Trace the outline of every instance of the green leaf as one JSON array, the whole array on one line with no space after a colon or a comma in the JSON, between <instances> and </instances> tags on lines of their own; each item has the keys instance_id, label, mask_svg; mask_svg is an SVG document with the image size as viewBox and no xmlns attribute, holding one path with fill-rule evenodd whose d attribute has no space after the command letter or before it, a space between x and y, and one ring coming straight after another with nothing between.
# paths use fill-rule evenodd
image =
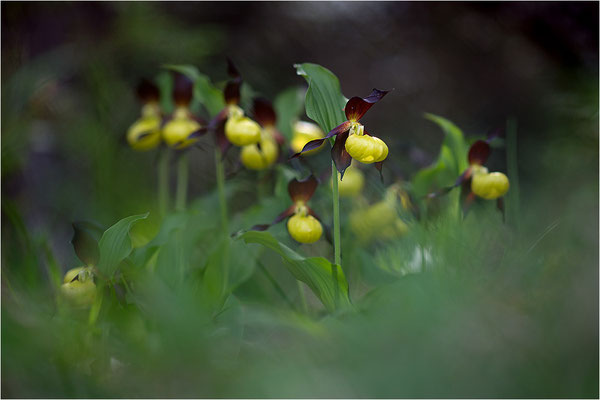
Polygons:
<instances>
[{"instance_id":1,"label":"green leaf","mask_svg":"<svg viewBox=\"0 0 600 400\"><path fill-rule=\"evenodd\" d=\"M452 152L453 157L455 161L456 175L457 177L468 168L468 161L467 159L468 147L462 132L454 123L440 116L429 113L424 113L425 118L437 124L445 133L445 138L443 142L443 146L445 145L449 147Z\"/></svg>"},{"instance_id":2,"label":"green leaf","mask_svg":"<svg viewBox=\"0 0 600 400\"><path fill-rule=\"evenodd\" d=\"M85 265L98 265L99 257L98 239L103 232L103 229L93 223L84 221L73 222L74 235L71 242L78 257Z\"/></svg>"},{"instance_id":3,"label":"green leaf","mask_svg":"<svg viewBox=\"0 0 600 400\"><path fill-rule=\"evenodd\" d=\"M164 65L164 68L181 73L194 82L194 98L204 105L211 117L216 116L225 106L225 102L222 90L219 89L213 85L209 77L199 71L195 66L187 65Z\"/></svg>"},{"instance_id":4,"label":"green leaf","mask_svg":"<svg viewBox=\"0 0 600 400\"><path fill-rule=\"evenodd\" d=\"M150 213L145 213L124 218L106 230L102 236L99 242L100 259L97 269L111 278L118 267L120 262L128 256L132 250L131 240L129 236L129 232L133 224L139 220L147 218Z\"/></svg>"},{"instance_id":5,"label":"green leaf","mask_svg":"<svg viewBox=\"0 0 600 400\"><path fill-rule=\"evenodd\" d=\"M309 86L306 94L305 103L306 112L307 116L320 125L324 132L328 132L346 120L344 109L346 103L346 99L341 92L339 80L331 71L319 65L310 63L295 64L297 74L304 77L307 81Z\"/></svg>"},{"instance_id":6,"label":"green leaf","mask_svg":"<svg viewBox=\"0 0 600 400\"><path fill-rule=\"evenodd\" d=\"M430 166L418 171L413 178L412 183L414 193L418 198L431 192L441 188L451 186L455 182L458 177L455 172L455 160L451 150L447 145L442 144L440 154L436 162Z\"/></svg>"},{"instance_id":7,"label":"green leaf","mask_svg":"<svg viewBox=\"0 0 600 400\"><path fill-rule=\"evenodd\" d=\"M297 87L290 87L282 92L275 98L274 107L277 117L277 128L288 140L292 140L293 128L293 124L298 118L302 111L304 103L303 91Z\"/></svg>"},{"instance_id":8,"label":"green leaf","mask_svg":"<svg viewBox=\"0 0 600 400\"><path fill-rule=\"evenodd\" d=\"M296 279L305 283L321 301L328 311L332 312L339 308L351 306L348 284L342 269L337 265L331 263L326 259L322 257L311 257L307 258L303 257L288 247L278 241L268 232L249 231L242 234L237 238L243 239L247 243L255 243L260 244L276 252L281 255L288 269Z\"/></svg>"}]
</instances>

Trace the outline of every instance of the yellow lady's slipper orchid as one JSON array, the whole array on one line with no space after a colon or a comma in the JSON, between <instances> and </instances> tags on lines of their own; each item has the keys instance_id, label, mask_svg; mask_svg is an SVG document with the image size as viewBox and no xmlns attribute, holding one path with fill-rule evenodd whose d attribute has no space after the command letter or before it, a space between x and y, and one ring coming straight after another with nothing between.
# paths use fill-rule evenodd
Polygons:
<instances>
[{"instance_id":1,"label":"yellow lady's slipper orchid","mask_svg":"<svg viewBox=\"0 0 600 400\"><path fill-rule=\"evenodd\" d=\"M66 273L60 290L62 295L71 305L82 308L91 306L94 301L96 294L96 286L93 280L93 276L89 267L79 267L70 270Z\"/></svg>"},{"instance_id":2,"label":"yellow lady's slipper orchid","mask_svg":"<svg viewBox=\"0 0 600 400\"><path fill-rule=\"evenodd\" d=\"M172 119L170 120L164 125L162 134L164 140L169 146L179 150L187 147L194 143L198 140L198 137L189 138L191 134L202 129L202 125L192 118L188 108L184 106L180 106L175 109Z\"/></svg>"},{"instance_id":3,"label":"yellow lady's slipper orchid","mask_svg":"<svg viewBox=\"0 0 600 400\"><path fill-rule=\"evenodd\" d=\"M318 125L313 123L302 121L297 121L293 127L293 133L291 142L291 146L292 150L296 153L301 152L303 148L306 144L312 140L318 139L323 136L323 132ZM325 145L324 141L323 144L315 149L303 153L304 155L308 155L316 153L320 151Z\"/></svg>"},{"instance_id":4,"label":"yellow lady's slipper orchid","mask_svg":"<svg viewBox=\"0 0 600 400\"><path fill-rule=\"evenodd\" d=\"M303 243L313 243L320 239L323 232L323 228L318 217L306 204L313 194L316 189L318 182L314 176L311 176L305 180L301 181L294 179L288 184L288 192L294 204L278 215L272 223L268 224L255 225L250 229L257 230L266 230L272 225L280 222L289 217L287 224L288 231L291 237L298 242Z\"/></svg>"},{"instance_id":5,"label":"yellow lady's slipper orchid","mask_svg":"<svg viewBox=\"0 0 600 400\"><path fill-rule=\"evenodd\" d=\"M359 121L370 108L374 104L383 98L389 92L376 89L373 89L372 93L365 98L353 97L346 103L345 109L345 113L347 120L331 130L324 138L312 140L305 144L301 150L292 157L297 157L303 154L316 149L323 145L326 139L336 136L335 142L331 154L337 169L340 173L341 180L343 179L345 170L350 166L352 159L368 164L375 163L376 168L381 172L382 163L388 155L388 146L380 139L370 135L365 131L364 127Z\"/></svg>"},{"instance_id":6,"label":"yellow lady's slipper orchid","mask_svg":"<svg viewBox=\"0 0 600 400\"><path fill-rule=\"evenodd\" d=\"M471 189L474 194L484 199L489 200L497 199L507 193L509 186L509 181L507 176L500 172L495 172L489 173L487 168L479 166L479 168L473 170L473 173L471 183Z\"/></svg>"},{"instance_id":7,"label":"yellow lady's slipper orchid","mask_svg":"<svg viewBox=\"0 0 600 400\"><path fill-rule=\"evenodd\" d=\"M162 119L162 115L158 101L159 99L159 92L157 87L151 82L143 79L137 89L138 96L143 104L141 112L141 117L135 122L131 126L128 130L126 136L127 141L134 150L143 151L151 150L159 145L161 138L160 128Z\"/></svg>"},{"instance_id":8,"label":"yellow lady's slipper orchid","mask_svg":"<svg viewBox=\"0 0 600 400\"><path fill-rule=\"evenodd\" d=\"M307 215L295 214L288 220L287 225L288 231L294 240L301 243L314 243L321 237L323 230L321 223L311 215Z\"/></svg>"},{"instance_id":9,"label":"yellow lady's slipper orchid","mask_svg":"<svg viewBox=\"0 0 600 400\"><path fill-rule=\"evenodd\" d=\"M237 146L244 146L258 143L261 138L261 132L260 125L256 122L245 116L243 110L238 106L232 103L229 107L227 120L225 124L225 134L228 140L233 144Z\"/></svg>"},{"instance_id":10,"label":"yellow lady's slipper orchid","mask_svg":"<svg viewBox=\"0 0 600 400\"><path fill-rule=\"evenodd\" d=\"M267 168L275 162L278 156L278 146L274 139L267 137L260 141L260 148L255 144L244 146L242 148L240 156L242 164L249 169L260 170Z\"/></svg>"}]
</instances>

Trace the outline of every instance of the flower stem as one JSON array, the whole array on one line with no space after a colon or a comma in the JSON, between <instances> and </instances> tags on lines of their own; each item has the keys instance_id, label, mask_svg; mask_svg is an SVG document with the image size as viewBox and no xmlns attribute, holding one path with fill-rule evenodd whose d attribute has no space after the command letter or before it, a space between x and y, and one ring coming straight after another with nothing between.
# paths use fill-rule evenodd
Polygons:
<instances>
[{"instance_id":1,"label":"flower stem","mask_svg":"<svg viewBox=\"0 0 600 400\"><path fill-rule=\"evenodd\" d=\"M225 193L225 180L224 165L222 156L218 147L215 150L215 157L216 177L218 192L219 203L220 207L221 221L223 233L226 234L228 225L227 208Z\"/></svg>"},{"instance_id":2,"label":"flower stem","mask_svg":"<svg viewBox=\"0 0 600 400\"><path fill-rule=\"evenodd\" d=\"M188 155L184 153L180 155L178 160L177 167L178 170L177 175L177 182L176 197L175 208L177 211L181 211L185 210L186 206L187 195L188 185Z\"/></svg>"},{"instance_id":3,"label":"flower stem","mask_svg":"<svg viewBox=\"0 0 600 400\"><path fill-rule=\"evenodd\" d=\"M297 280L297 284L301 303L302 307L302 309L305 315L308 315L308 306L305 295L303 283L301 281Z\"/></svg>"},{"instance_id":4,"label":"flower stem","mask_svg":"<svg viewBox=\"0 0 600 400\"><path fill-rule=\"evenodd\" d=\"M335 165L332 161L333 192L333 213L334 235L334 260L335 264L341 266L341 245L340 240L341 236L340 225L340 209L339 202L338 175L337 170Z\"/></svg>"},{"instance_id":5,"label":"flower stem","mask_svg":"<svg viewBox=\"0 0 600 400\"><path fill-rule=\"evenodd\" d=\"M340 218L340 205L339 198L338 177L338 173L334 162L332 160L332 170L333 192L333 215L334 233L333 231L334 239L334 264L332 267L332 272L333 286L335 289L335 295L334 300L337 308L339 292L338 291L339 286L338 283L338 265L341 269L341 241Z\"/></svg>"},{"instance_id":6,"label":"flower stem","mask_svg":"<svg viewBox=\"0 0 600 400\"><path fill-rule=\"evenodd\" d=\"M169 162L170 150L166 147L161 149L158 162L158 195L159 211L162 218L167 214L169 199L168 182L169 184Z\"/></svg>"}]
</instances>

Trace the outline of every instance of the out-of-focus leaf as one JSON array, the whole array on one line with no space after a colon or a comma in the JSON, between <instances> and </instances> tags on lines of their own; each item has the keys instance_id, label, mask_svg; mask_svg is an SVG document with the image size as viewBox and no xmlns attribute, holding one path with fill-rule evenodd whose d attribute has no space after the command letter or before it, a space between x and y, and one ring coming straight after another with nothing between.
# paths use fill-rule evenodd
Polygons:
<instances>
[{"instance_id":1,"label":"out-of-focus leaf","mask_svg":"<svg viewBox=\"0 0 600 400\"><path fill-rule=\"evenodd\" d=\"M165 65L164 67L170 70L178 72L185 75L194 82L194 97L205 106L211 117L216 116L225 106L225 102L222 90L219 89L213 85L209 77L199 71L195 66L187 65Z\"/></svg>"},{"instance_id":2,"label":"out-of-focus leaf","mask_svg":"<svg viewBox=\"0 0 600 400\"><path fill-rule=\"evenodd\" d=\"M332 312L339 308L349 307L351 304L349 297L348 284L342 269L338 266L331 263L326 259L322 257L311 257L307 258L303 257L275 239L270 233L266 232L248 231L239 236L246 243L258 243L278 253L283 258L288 269L295 278L305 283L321 301L328 311Z\"/></svg>"},{"instance_id":3,"label":"out-of-focus leaf","mask_svg":"<svg viewBox=\"0 0 600 400\"><path fill-rule=\"evenodd\" d=\"M71 242L78 257L85 265L97 265L100 257L98 244L98 240L103 231L100 227L93 223L85 221L79 221L73 223L74 234Z\"/></svg>"},{"instance_id":4,"label":"out-of-focus leaf","mask_svg":"<svg viewBox=\"0 0 600 400\"><path fill-rule=\"evenodd\" d=\"M425 195L440 188L452 185L456 179L453 166L455 161L450 148L442 143L440 154L436 162L432 165L421 170L413 177L412 182L413 191L416 196L420 197Z\"/></svg>"},{"instance_id":5,"label":"out-of-focus leaf","mask_svg":"<svg viewBox=\"0 0 600 400\"><path fill-rule=\"evenodd\" d=\"M297 87L290 87L282 92L275 98L274 105L277 117L277 129L289 140L291 140L293 132L293 123L297 120L303 109L304 101L303 91Z\"/></svg>"},{"instance_id":6,"label":"out-of-focus leaf","mask_svg":"<svg viewBox=\"0 0 600 400\"><path fill-rule=\"evenodd\" d=\"M124 218L106 230L99 242L100 261L97 266L98 270L111 277L118 267L120 262L129 255L132 250L131 240L129 236L129 231L134 223L147 217L149 213L145 213Z\"/></svg>"},{"instance_id":7,"label":"out-of-focus leaf","mask_svg":"<svg viewBox=\"0 0 600 400\"><path fill-rule=\"evenodd\" d=\"M307 81L309 85L305 99L305 106L307 116L319 124L325 133L330 131L345 120L344 107L346 103L346 99L341 92L339 80L331 71L319 65L310 63L295 64L297 74L304 77Z\"/></svg>"},{"instance_id":8,"label":"out-of-focus leaf","mask_svg":"<svg viewBox=\"0 0 600 400\"><path fill-rule=\"evenodd\" d=\"M425 113L425 118L437 124L445 133L445 138L443 144L451 149L453 157L455 160L456 176L460 175L468 166L467 158L468 146L464 138L462 131L452 122L442 117L429 113Z\"/></svg>"}]
</instances>

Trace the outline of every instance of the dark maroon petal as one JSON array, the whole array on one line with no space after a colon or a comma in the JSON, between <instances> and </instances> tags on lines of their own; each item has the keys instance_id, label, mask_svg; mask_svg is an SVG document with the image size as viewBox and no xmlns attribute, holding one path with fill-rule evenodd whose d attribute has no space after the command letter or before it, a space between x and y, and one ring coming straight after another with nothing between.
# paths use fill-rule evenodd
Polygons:
<instances>
[{"instance_id":1,"label":"dark maroon petal","mask_svg":"<svg viewBox=\"0 0 600 400\"><path fill-rule=\"evenodd\" d=\"M223 157L231 147L232 145L231 144L226 137L224 129L225 121L222 121L216 129L214 130L215 134L215 139L216 143L219 148L222 155Z\"/></svg>"},{"instance_id":2,"label":"dark maroon petal","mask_svg":"<svg viewBox=\"0 0 600 400\"><path fill-rule=\"evenodd\" d=\"M478 140L470 147L468 155L468 161L470 165L474 164L483 165L487 160L489 156L490 152L490 146L486 141Z\"/></svg>"},{"instance_id":3,"label":"dark maroon petal","mask_svg":"<svg viewBox=\"0 0 600 400\"><path fill-rule=\"evenodd\" d=\"M174 77L173 100L177 106L188 106L191 101L193 93L193 82L189 78L184 75L179 73L175 73Z\"/></svg>"},{"instance_id":4,"label":"dark maroon petal","mask_svg":"<svg viewBox=\"0 0 600 400\"><path fill-rule=\"evenodd\" d=\"M137 95L142 103L157 102L160 96L158 87L152 82L146 79L142 79L138 85L137 90Z\"/></svg>"},{"instance_id":5,"label":"dark maroon petal","mask_svg":"<svg viewBox=\"0 0 600 400\"><path fill-rule=\"evenodd\" d=\"M334 145L331 150L332 159L336 165L336 169L340 172L340 180L342 180L346 169L351 165L352 158L346 150L345 147L345 143L349 135L349 131L347 131L337 135Z\"/></svg>"},{"instance_id":6,"label":"dark maroon petal","mask_svg":"<svg viewBox=\"0 0 600 400\"><path fill-rule=\"evenodd\" d=\"M200 137L207 133L208 131L207 127L202 127L198 129L190 134L187 138L188 140Z\"/></svg>"},{"instance_id":7,"label":"dark maroon petal","mask_svg":"<svg viewBox=\"0 0 600 400\"><path fill-rule=\"evenodd\" d=\"M352 124L350 121L346 121L331 130L324 138L320 139L316 139L308 142L299 153L294 154L291 158L299 157L302 153L319 148L328 138L332 137L341 133L347 132L350 128Z\"/></svg>"},{"instance_id":8,"label":"dark maroon petal","mask_svg":"<svg viewBox=\"0 0 600 400\"><path fill-rule=\"evenodd\" d=\"M208 129L211 131L216 131L219 127L220 125L224 125L225 122L227 118L228 112L227 107L220 112L210 121L208 125Z\"/></svg>"},{"instance_id":9,"label":"dark maroon petal","mask_svg":"<svg viewBox=\"0 0 600 400\"><path fill-rule=\"evenodd\" d=\"M270 126L274 126L276 122L276 115L271 102L267 100L262 98L254 99L253 106L253 114L255 119L261 126L265 127Z\"/></svg>"},{"instance_id":10,"label":"dark maroon petal","mask_svg":"<svg viewBox=\"0 0 600 400\"><path fill-rule=\"evenodd\" d=\"M347 103L345 107L345 113L348 120L357 121L361 119L364 115L371 107L374 104L383 98L390 91L382 91L374 88L370 95L364 98L356 97L352 97Z\"/></svg>"},{"instance_id":11,"label":"dark maroon petal","mask_svg":"<svg viewBox=\"0 0 600 400\"><path fill-rule=\"evenodd\" d=\"M383 161L379 162L374 163L375 168L378 170L380 177L381 183L384 183L383 175L382 170L383 165Z\"/></svg>"},{"instance_id":12,"label":"dark maroon petal","mask_svg":"<svg viewBox=\"0 0 600 400\"><path fill-rule=\"evenodd\" d=\"M240 100L240 94L241 78L236 78L236 79L229 81L226 86L224 92L224 96L226 104L238 104Z\"/></svg>"},{"instance_id":13,"label":"dark maroon petal","mask_svg":"<svg viewBox=\"0 0 600 400\"><path fill-rule=\"evenodd\" d=\"M267 224L261 224L255 225L249 229L252 230L262 231L266 230L273 225L278 223L282 221L286 218L294 214L295 209L295 205L293 205L289 207L284 211L277 216L271 223Z\"/></svg>"},{"instance_id":14,"label":"dark maroon petal","mask_svg":"<svg viewBox=\"0 0 600 400\"><path fill-rule=\"evenodd\" d=\"M333 245L333 237L332 235L330 226L324 223L324 221L309 207L307 207L308 210L308 214L312 216L318 220L321 224L323 228L325 235L326 240L332 245Z\"/></svg>"},{"instance_id":15,"label":"dark maroon petal","mask_svg":"<svg viewBox=\"0 0 600 400\"><path fill-rule=\"evenodd\" d=\"M230 77L235 78L237 78L241 76L238 70L231 59L228 56L227 59L227 65L228 63L227 71Z\"/></svg>"},{"instance_id":16,"label":"dark maroon petal","mask_svg":"<svg viewBox=\"0 0 600 400\"><path fill-rule=\"evenodd\" d=\"M293 202L296 202L300 200L306 202L312 197L318 185L317 179L312 175L301 181L294 179L288 183L288 192Z\"/></svg>"}]
</instances>

